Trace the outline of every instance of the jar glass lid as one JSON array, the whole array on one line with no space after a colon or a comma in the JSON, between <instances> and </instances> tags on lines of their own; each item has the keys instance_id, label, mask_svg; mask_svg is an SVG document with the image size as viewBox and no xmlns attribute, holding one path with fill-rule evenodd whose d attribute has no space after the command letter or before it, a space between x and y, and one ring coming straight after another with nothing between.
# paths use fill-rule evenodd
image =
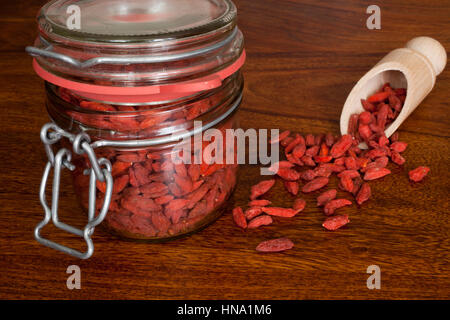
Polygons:
<instances>
[{"instance_id":1,"label":"jar glass lid","mask_svg":"<svg viewBox=\"0 0 450 320\"><path fill-rule=\"evenodd\" d=\"M38 18L40 27L50 35L92 42L131 42L150 41L181 38L207 33L228 25L236 19L236 8L230 0L132 0L125 1L121 0L53 0L42 8Z\"/></svg>"}]
</instances>

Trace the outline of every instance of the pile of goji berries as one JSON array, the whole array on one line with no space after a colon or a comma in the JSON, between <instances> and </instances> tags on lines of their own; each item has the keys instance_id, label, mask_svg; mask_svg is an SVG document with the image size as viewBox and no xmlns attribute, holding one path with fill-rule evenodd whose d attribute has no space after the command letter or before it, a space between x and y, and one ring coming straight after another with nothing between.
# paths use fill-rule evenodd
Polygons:
<instances>
[{"instance_id":1,"label":"pile of goji berries","mask_svg":"<svg viewBox=\"0 0 450 320\"><path fill-rule=\"evenodd\" d=\"M407 147L407 143L398 141L398 133L394 133L389 140L384 133L387 125L394 121L402 109L406 96L406 89L394 89L387 83L381 89L366 100L360 100L365 112L351 115L347 134L340 137L334 137L331 133L319 135L308 134L304 138L300 133L293 134L289 131L285 131L272 139L271 143L280 143L284 150L286 160L278 162L276 174L282 179L286 190L294 196L298 195L299 190L303 193L309 193L321 190L327 186L331 175L336 174L339 180L339 188L353 195L357 203L361 205L371 197L371 188L367 181L379 179L391 173L386 167L390 160L397 165L403 165L405 161L401 154ZM273 223L272 217L293 217L305 208L306 202L300 198L296 199L292 208L270 207L271 201L260 198L271 189L275 183L275 178L261 182L252 187L248 208L244 212L239 206L233 210L233 219L240 228L254 228ZM346 206L352 205L352 201L342 198L336 199L337 189L330 189L317 196L317 207L323 207L323 212L327 217L322 225L328 230L334 231L347 224L350 220L346 214L335 215L336 210ZM281 238L263 242L257 247L257 251L276 252L292 248L293 244L289 239ZM430 170L426 167L420 167L409 172L410 181L421 181ZM363 141L369 149L362 149L359 145ZM305 182L300 189L300 181Z\"/></svg>"},{"instance_id":2,"label":"pile of goji berries","mask_svg":"<svg viewBox=\"0 0 450 320\"><path fill-rule=\"evenodd\" d=\"M194 163L194 153L190 164L175 164L172 160L172 147L156 149L148 148L139 150L106 148L96 150L97 157L107 158L112 163L112 175L114 180L111 203L103 225L128 238L158 239L181 235L194 231L214 221L220 214L219 207L223 205L231 194L236 184L237 164L225 164L211 163L203 158L200 164ZM90 101L81 100L66 90L61 90L60 94L63 99L84 109L93 110L92 114L70 110L66 113L73 119L79 121L81 125L104 130L116 130L121 133L131 131L143 137L156 132L161 128L169 128L196 118L207 112L217 104L218 96L213 96L188 105L176 110L153 110L146 106L133 106L111 105ZM84 175L83 171L90 166L87 156L83 155L73 158L77 170L73 171L75 190L83 207L88 210L89 176ZM96 208L98 212L103 204L106 187L105 183L97 182L97 191ZM233 119L221 122L219 128L225 136L225 130L233 127ZM202 141L202 151L215 141Z\"/></svg>"}]
</instances>

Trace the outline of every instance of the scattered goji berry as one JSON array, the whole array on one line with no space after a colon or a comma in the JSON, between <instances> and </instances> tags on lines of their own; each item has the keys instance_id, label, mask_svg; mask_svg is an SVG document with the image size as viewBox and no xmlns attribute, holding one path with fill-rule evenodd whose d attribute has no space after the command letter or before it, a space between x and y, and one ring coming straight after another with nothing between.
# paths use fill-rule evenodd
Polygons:
<instances>
[{"instance_id":1,"label":"scattered goji berry","mask_svg":"<svg viewBox=\"0 0 450 320\"><path fill-rule=\"evenodd\" d=\"M248 222L247 227L247 228L251 229L261 227L259 226L264 226L269 225L273 223L273 219L268 215L261 215L254 218L250 221Z\"/></svg>"},{"instance_id":2,"label":"scattered goji berry","mask_svg":"<svg viewBox=\"0 0 450 320\"><path fill-rule=\"evenodd\" d=\"M233 209L232 215L236 225L243 229L246 229L247 227L247 221L244 215L243 211L241 207L237 207Z\"/></svg>"},{"instance_id":3,"label":"scattered goji berry","mask_svg":"<svg viewBox=\"0 0 450 320\"><path fill-rule=\"evenodd\" d=\"M331 200L335 199L335 198L337 194L337 190L335 189L331 189L329 190L324 192L317 197L317 206L322 206L324 205Z\"/></svg>"},{"instance_id":4,"label":"scattered goji berry","mask_svg":"<svg viewBox=\"0 0 450 320\"><path fill-rule=\"evenodd\" d=\"M327 215L333 215L335 210L352 204L352 202L346 199L334 199L327 202L324 207L324 213Z\"/></svg>"},{"instance_id":5,"label":"scattered goji berry","mask_svg":"<svg viewBox=\"0 0 450 320\"><path fill-rule=\"evenodd\" d=\"M337 216L333 216L326 219L322 225L322 226L328 230L332 231L336 230L345 225L349 223L350 221L347 215L335 215Z\"/></svg>"},{"instance_id":6,"label":"scattered goji berry","mask_svg":"<svg viewBox=\"0 0 450 320\"><path fill-rule=\"evenodd\" d=\"M253 219L254 217L258 216L263 212L262 207L256 206L254 206L249 208L245 211L245 215L244 213L246 219L249 220Z\"/></svg>"},{"instance_id":7,"label":"scattered goji berry","mask_svg":"<svg viewBox=\"0 0 450 320\"><path fill-rule=\"evenodd\" d=\"M302 192L307 193L315 191L320 189L328 184L329 180L327 177L319 177L317 178L316 178L304 185L302 189Z\"/></svg>"},{"instance_id":8,"label":"scattered goji berry","mask_svg":"<svg viewBox=\"0 0 450 320\"><path fill-rule=\"evenodd\" d=\"M293 208L297 213L303 211L303 210L306 206L306 201L304 199L298 198L294 201Z\"/></svg>"},{"instance_id":9,"label":"scattered goji berry","mask_svg":"<svg viewBox=\"0 0 450 320\"><path fill-rule=\"evenodd\" d=\"M253 200L248 203L249 208L250 207L255 206L261 206L259 207L267 206L271 204L271 201L263 199L259 200Z\"/></svg>"},{"instance_id":10,"label":"scattered goji berry","mask_svg":"<svg viewBox=\"0 0 450 320\"><path fill-rule=\"evenodd\" d=\"M289 218L295 216L298 212L299 211L290 208L272 207L261 207L262 211L270 215L270 216L287 217Z\"/></svg>"},{"instance_id":11,"label":"scattered goji berry","mask_svg":"<svg viewBox=\"0 0 450 320\"><path fill-rule=\"evenodd\" d=\"M293 195L297 195L299 190L299 184L297 182L293 181L284 181L284 185L287 191Z\"/></svg>"},{"instance_id":12,"label":"scattered goji berry","mask_svg":"<svg viewBox=\"0 0 450 320\"><path fill-rule=\"evenodd\" d=\"M289 181L295 181L299 179L300 177L300 173L297 171L293 169L286 168L282 168L278 170L277 175L281 177L283 179Z\"/></svg>"},{"instance_id":13,"label":"scattered goji berry","mask_svg":"<svg viewBox=\"0 0 450 320\"><path fill-rule=\"evenodd\" d=\"M430 170L430 168L425 166L420 166L410 171L409 172L409 178L411 181L418 182L422 180L428 174Z\"/></svg>"},{"instance_id":14,"label":"scattered goji berry","mask_svg":"<svg viewBox=\"0 0 450 320\"><path fill-rule=\"evenodd\" d=\"M273 179L269 180L262 181L259 183L251 187L251 194L250 199L253 200L264 194L270 190L273 186L275 184L275 180Z\"/></svg>"},{"instance_id":15,"label":"scattered goji berry","mask_svg":"<svg viewBox=\"0 0 450 320\"><path fill-rule=\"evenodd\" d=\"M408 145L408 144L404 142L396 141L397 142L393 142L390 146L391 150L395 151L399 153L405 151Z\"/></svg>"},{"instance_id":16,"label":"scattered goji berry","mask_svg":"<svg viewBox=\"0 0 450 320\"><path fill-rule=\"evenodd\" d=\"M381 178L391 173L392 172L388 169L384 168L380 168L376 167L377 168L372 168L366 171L364 176L364 180L373 180Z\"/></svg>"},{"instance_id":17,"label":"scattered goji berry","mask_svg":"<svg viewBox=\"0 0 450 320\"><path fill-rule=\"evenodd\" d=\"M291 249L294 247L294 244L290 239L286 238L277 238L279 239L275 239L261 242L256 248L257 251L262 252L279 252Z\"/></svg>"},{"instance_id":18,"label":"scattered goji berry","mask_svg":"<svg viewBox=\"0 0 450 320\"><path fill-rule=\"evenodd\" d=\"M356 197L356 202L360 205L369 199L371 195L371 189L369 184L367 183L363 183L361 186L359 191Z\"/></svg>"}]
</instances>

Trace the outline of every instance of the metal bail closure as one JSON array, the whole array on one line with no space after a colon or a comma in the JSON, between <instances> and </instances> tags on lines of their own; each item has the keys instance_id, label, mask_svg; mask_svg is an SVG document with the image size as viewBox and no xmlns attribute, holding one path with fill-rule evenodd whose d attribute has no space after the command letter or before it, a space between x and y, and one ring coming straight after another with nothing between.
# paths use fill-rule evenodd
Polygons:
<instances>
[{"instance_id":1,"label":"metal bail closure","mask_svg":"<svg viewBox=\"0 0 450 320\"><path fill-rule=\"evenodd\" d=\"M81 259L87 259L94 253L94 246L91 237L94 231L95 227L103 221L107 213L110 204L113 186L113 179L111 173L111 164L107 159L103 158L97 159L92 147L89 143L90 139L87 134L81 133L76 136L66 132L53 123L47 123L41 130L41 140L43 141L48 158L40 186L40 202L44 209L45 215L44 219L37 225L34 231L35 238L39 243ZM68 138L73 144L74 151L78 154L86 153L89 159L92 168L85 170L84 174L90 174L88 219L88 223L82 230L59 221L58 214L58 207L61 170L67 168L72 171L76 168L71 162L71 153L68 149L62 148L54 156L51 145L59 141L63 137ZM84 253L41 237L40 232L45 225L47 225L51 218L54 225L59 228L73 234L83 237L87 245L87 249ZM95 217L96 201L96 181L105 182L106 187L104 203L98 215ZM47 204L45 193L48 179L52 166L54 170L53 179L51 209Z\"/></svg>"}]
</instances>

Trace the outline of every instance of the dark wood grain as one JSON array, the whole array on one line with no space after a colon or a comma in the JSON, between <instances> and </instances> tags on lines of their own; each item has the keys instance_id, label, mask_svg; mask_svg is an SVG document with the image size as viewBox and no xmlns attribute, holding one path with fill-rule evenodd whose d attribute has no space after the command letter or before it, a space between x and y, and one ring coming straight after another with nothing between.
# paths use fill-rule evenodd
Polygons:
<instances>
[{"instance_id":1,"label":"dark wood grain","mask_svg":"<svg viewBox=\"0 0 450 320\"><path fill-rule=\"evenodd\" d=\"M305 196L308 205L304 213L290 221L278 220L273 226L243 233L234 226L229 212L208 228L190 237L163 244L148 244L120 241L98 227L94 234L95 254L90 260L81 261L39 245L33 238L33 228L42 219L43 213L38 200L38 188L46 156L39 140L39 129L47 120L42 82L33 72L30 59L22 49L34 41L36 34L35 14L44 1L17 1L3 2L0 17L0 75L0 157L1 161L0 208L0 298L51 299L119 299L126 298L149 299L359 299L450 298L449 241L449 124L450 72L448 67L440 76L432 93L401 127L400 135L409 145L405 155L407 162L403 168L392 167L394 174L372 185L374 197L360 209L355 206L344 209L352 219L347 228L334 233L324 231L321 225L324 216L315 206L314 196ZM433 36L450 49L450 2L438 0L382 1L382 30L369 31L365 26L367 1L335 0L331 1L237 0L240 27L244 33L248 58L245 67L245 96L240 113L242 127L291 129L305 133L338 132L338 118L347 94L357 80L388 51L401 46L412 37L422 35ZM67 176L61 191L60 211L67 223L81 225L85 219L75 201ZM246 204L250 185L260 180L258 167L242 166L237 189L229 206ZM281 254L259 254L253 249L260 241L285 235L295 241L295 249ZM77 263L82 269L82 291L66 289L66 267ZM408 182L407 171L419 165L430 165L431 173L424 183L412 185ZM382 290L368 290L366 268L373 264L381 266ZM83 248L80 240L50 228L47 233L56 241ZM292 200L278 183L270 195L276 205L291 205Z\"/></svg>"}]
</instances>

